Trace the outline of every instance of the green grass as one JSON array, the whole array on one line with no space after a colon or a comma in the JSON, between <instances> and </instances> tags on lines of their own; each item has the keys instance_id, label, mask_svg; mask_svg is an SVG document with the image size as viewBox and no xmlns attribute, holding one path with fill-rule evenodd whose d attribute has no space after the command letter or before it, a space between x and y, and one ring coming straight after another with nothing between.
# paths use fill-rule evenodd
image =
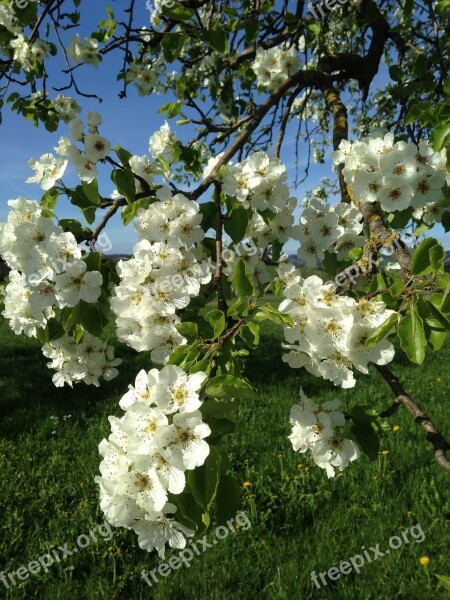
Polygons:
<instances>
[{"instance_id":1,"label":"green grass","mask_svg":"<svg viewBox=\"0 0 450 600\"><path fill-rule=\"evenodd\" d=\"M354 390L341 390L302 371L292 371L281 360L278 332L266 327L261 347L249 361L247 374L259 390L259 399L241 404L235 435L224 440L236 479L252 484L242 488L242 505L253 526L237 531L192 561L190 568L181 567L149 589L140 576L141 569L150 570L159 564L158 558L139 549L135 533L117 529L109 542L102 539L50 568L48 574L36 574L6 591L0 581L0 597L19 599L155 599L162 600L289 599L293 598L359 600L399 598L409 600L450 598L432 573L450 575L450 478L437 465L421 428L401 409L389 421L390 428L383 433L382 449L390 452L371 463L365 456L331 481L303 455L293 453L289 440L289 408L297 399L300 384L314 401L339 397L346 408L356 403L370 402L380 411L391 403L391 392L376 372L360 377ZM102 522L94 476L99 472L98 442L109 433L108 414L122 415L117 402L140 368L146 367L145 358L121 346L118 352L124 360L119 377L99 389L81 384L71 388L55 389L45 360L34 341L12 335L5 324L0 324L0 507L1 511L0 570L11 572L46 553L49 547L66 544L72 549L79 534L86 534ZM409 391L450 438L449 390L450 344L436 356L428 356L423 368L414 367L399 355L392 367ZM361 546L386 548L388 539L418 523L422 526L426 539L420 544L412 542L365 566L359 575L352 573L318 590L310 579L311 571L322 572L361 552ZM430 557L429 571L419 563L420 556Z\"/></svg>"}]
</instances>

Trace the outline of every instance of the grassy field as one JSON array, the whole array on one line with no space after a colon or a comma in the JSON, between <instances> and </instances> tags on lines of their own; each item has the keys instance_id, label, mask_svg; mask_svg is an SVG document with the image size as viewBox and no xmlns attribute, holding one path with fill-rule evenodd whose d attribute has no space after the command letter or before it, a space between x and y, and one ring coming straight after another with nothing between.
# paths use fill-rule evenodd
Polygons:
<instances>
[{"instance_id":1,"label":"grassy field","mask_svg":"<svg viewBox=\"0 0 450 600\"><path fill-rule=\"evenodd\" d=\"M237 530L191 562L149 587L140 576L141 569L151 570L160 563L156 557L140 550L134 533L116 529L111 540L100 538L75 554L6 590L0 580L0 598L29 599L169 599L173 600L278 599L324 599L353 600L386 599L422 600L450 598L433 574L450 575L450 479L433 460L432 451L421 429L401 410L391 419L382 439L382 453L374 463L364 457L332 481L302 455L293 453L289 440L289 408L296 400L300 384L314 401L339 397L346 407L369 400L380 411L391 403L390 391L376 373L360 377L354 390L340 390L303 372L292 371L281 362L278 332L266 327L260 348L248 364L248 375L259 391L259 400L245 402L237 416L237 432L224 442L231 457L233 472L242 485L242 507L251 522L251 528ZM94 477L98 472L98 442L109 433L108 414L122 415L117 402L146 360L123 346L118 352L124 360L119 377L98 389L81 384L73 388L54 389L46 362L34 341L14 336L3 322L0 326L0 505L1 513L0 570L8 574L58 546L74 547L77 539L102 523ZM423 368L411 366L399 355L392 367L406 387L450 438L449 388L450 368L450 343L437 357L429 355ZM420 544L413 541L364 566L359 575L353 572L318 589L311 580L310 572L323 572L361 552L361 546L387 548L389 538L419 523L426 537ZM430 557L428 567L419 563L422 556Z\"/></svg>"}]
</instances>

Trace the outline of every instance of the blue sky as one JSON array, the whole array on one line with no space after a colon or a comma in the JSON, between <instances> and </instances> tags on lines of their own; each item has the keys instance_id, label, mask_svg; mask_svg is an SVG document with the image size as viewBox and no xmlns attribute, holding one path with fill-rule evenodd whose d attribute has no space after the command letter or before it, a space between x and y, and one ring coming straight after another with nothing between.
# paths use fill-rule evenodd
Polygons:
<instances>
[{"instance_id":1,"label":"blue sky","mask_svg":"<svg viewBox=\"0 0 450 600\"><path fill-rule=\"evenodd\" d=\"M170 99L156 94L140 98L133 88L129 86L127 99L121 101L118 96L123 84L116 81L119 55L113 53L105 57L98 69L86 65L76 71L77 83L84 92L96 93L104 99L100 105L95 99L82 98L78 100L83 109L80 116L83 120L89 110L98 110L104 119L99 132L110 140L113 147L118 144L137 155L148 153L148 139L164 122L164 116L157 114L157 108ZM38 185L25 184L25 180L32 174L27 162L31 157L38 158L46 152L53 152L61 135L68 135L68 127L62 123L56 133L49 133L41 126L37 129L33 125L10 111L6 105L3 111L3 123L0 127L0 221L6 220L8 210L7 200L21 195L30 199L39 199L43 192ZM121 222L119 215L110 221L106 231L113 244L111 253L129 253L137 239L132 224L125 228ZM89 35L97 23L105 17L103 2L82 4L82 24L79 30L80 36ZM315 187L323 176L333 177L332 164L328 161L323 165L311 164L309 178L296 190L291 193L301 201L307 190ZM290 185L295 181L295 124L288 131L281 157L287 167ZM56 210L59 218L75 217L82 219L81 213L61 197ZM102 195L108 196L115 187L109 178L109 169L100 167L99 184ZM149 13L145 6L145 0L137 0L138 13L134 23L141 25L149 25ZM53 86L57 87L66 83L65 76L60 74L61 63L57 59L51 72ZM77 185L79 181L70 165L63 179L67 186ZM192 129L188 127L176 127L177 136L184 141L192 137ZM440 226L433 233L450 249L449 235L444 240L444 230ZM118 17L121 13L125 3L113 0L109 2ZM295 252L298 243L291 241L284 247L290 253ZM302 144L305 159L300 158L300 177L302 166L306 165L306 146ZM73 95L70 90L62 93ZM59 92L52 92L52 98Z\"/></svg>"}]
</instances>

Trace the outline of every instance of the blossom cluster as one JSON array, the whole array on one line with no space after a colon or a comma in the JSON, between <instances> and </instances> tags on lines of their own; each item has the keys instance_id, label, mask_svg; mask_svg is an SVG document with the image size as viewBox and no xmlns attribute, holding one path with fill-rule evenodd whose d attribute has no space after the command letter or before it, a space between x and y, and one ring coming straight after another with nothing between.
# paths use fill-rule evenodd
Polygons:
<instances>
[{"instance_id":1,"label":"blossom cluster","mask_svg":"<svg viewBox=\"0 0 450 600\"><path fill-rule=\"evenodd\" d=\"M3 3L0 6L0 32L3 27L11 39L3 47L8 47L8 52L4 53L23 68L25 72L31 72L35 65L42 65L43 61L48 55L50 51L50 44L38 39L31 43L27 39L23 33L23 29L16 16L12 3L7 4Z\"/></svg>"},{"instance_id":2,"label":"blossom cluster","mask_svg":"<svg viewBox=\"0 0 450 600\"><path fill-rule=\"evenodd\" d=\"M301 63L296 46L292 46L288 48L278 47L270 48L266 50L260 47L257 48L255 60L252 64L252 68L256 75L258 86L266 87L269 91L273 91L291 76L299 70Z\"/></svg>"},{"instance_id":3,"label":"blossom cluster","mask_svg":"<svg viewBox=\"0 0 450 600\"><path fill-rule=\"evenodd\" d=\"M22 30L18 23L15 14L12 3L8 4L1 3L0 6L0 27L4 27L8 31L13 34L17 34Z\"/></svg>"},{"instance_id":4,"label":"blossom cluster","mask_svg":"<svg viewBox=\"0 0 450 600\"><path fill-rule=\"evenodd\" d=\"M52 378L55 387L61 387L67 384L72 387L74 382L83 382L88 385L100 386L99 380L102 376L105 381L110 381L118 375L118 371L115 367L121 364L122 360L114 357L114 347L107 344L102 340L84 331L81 341L77 343L73 338L67 334L60 338L44 345L42 349L44 355L52 361L48 363L48 367L56 371Z\"/></svg>"},{"instance_id":5,"label":"blossom cluster","mask_svg":"<svg viewBox=\"0 0 450 600\"><path fill-rule=\"evenodd\" d=\"M355 299L334 294L334 283L324 283L317 275L304 279L297 273L289 273L285 266L280 275L287 282L284 291L284 298L279 307L280 312L290 315L294 322L294 327L284 326L284 334L286 342L282 347L290 351L281 358L293 368L304 368L315 376L330 380L336 385L347 389L355 386L353 367L367 375L369 362L381 365L389 363L394 358L394 346L387 340L381 340L376 346L366 347L366 342L373 332L394 313L380 300Z\"/></svg>"},{"instance_id":6,"label":"blossom cluster","mask_svg":"<svg viewBox=\"0 0 450 600\"><path fill-rule=\"evenodd\" d=\"M60 118L63 122L68 123L78 115L81 110L81 108L77 101L73 98L62 94L58 94L55 99L51 102L51 106L52 106Z\"/></svg>"},{"instance_id":7,"label":"blossom cluster","mask_svg":"<svg viewBox=\"0 0 450 600\"><path fill-rule=\"evenodd\" d=\"M91 182L97 177L97 168L96 164L101 160L105 159L109 155L111 148L111 142L97 133L102 120L98 112L89 112L87 116L88 133L85 132L85 127L81 119L75 118L69 121L70 135L74 141L83 142L84 146L82 150L75 146L66 136L60 137L59 144L55 149L58 155L67 157L75 167L78 175L82 181Z\"/></svg>"},{"instance_id":8,"label":"blossom cluster","mask_svg":"<svg viewBox=\"0 0 450 600\"><path fill-rule=\"evenodd\" d=\"M156 132L150 137L149 146L150 151L154 159L156 159L161 156L164 156L169 162L173 162L173 149L174 145L177 141L177 137L171 130L170 126L166 121L157 132Z\"/></svg>"},{"instance_id":9,"label":"blossom cluster","mask_svg":"<svg viewBox=\"0 0 450 600\"><path fill-rule=\"evenodd\" d=\"M293 213L297 203L296 199L289 196L289 189L286 182L287 177L285 165L277 157L271 156L263 151L258 151L236 165L225 165L219 173L222 180L222 190L225 195L234 198L245 208L252 210L246 233L247 237L254 241L257 246L266 248L274 242L285 243L291 235L292 227L294 222ZM243 257L258 289L270 279L265 263L257 256L244 253ZM227 265L223 272L231 277L234 272L235 264L239 257L234 256L234 261L226 259ZM206 177L219 157L209 160L205 173Z\"/></svg>"},{"instance_id":10,"label":"blossom cluster","mask_svg":"<svg viewBox=\"0 0 450 600\"><path fill-rule=\"evenodd\" d=\"M316 267L317 258L323 260L325 251L336 252L338 260L346 260L349 250L355 247L363 247L365 239L361 234L363 227L361 213L356 207L342 203L333 206L324 203L317 198L309 202L302 212L299 224L291 228L290 233L292 238L300 241L301 245L298 251L298 257L305 262L306 267Z\"/></svg>"},{"instance_id":11,"label":"blossom cluster","mask_svg":"<svg viewBox=\"0 0 450 600\"><path fill-rule=\"evenodd\" d=\"M211 433L209 426L203 422L200 410L202 404L198 392L207 375L203 371L188 376L179 366L167 365L160 370L152 369L148 373L143 370L137 375L134 387L130 385L129 390L119 402L125 413L120 419L110 415L111 435L100 443L99 451L103 459L100 465L101 476L95 477L100 489L100 505L108 522L113 526L131 529L137 533L140 547L148 551L157 550L160 556L164 557L166 543L173 548L185 548L187 536L191 536L195 533L175 520L176 506L170 502L168 494L181 494L186 486L186 472L203 465L210 451L209 445L205 440Z\"/></svg>"},{"instance_id":12,"label":"blossom cluster","mask_svg":"<svg viewBox=\"0 0 450 600\"><path fill-rule=\"evenodd\" d=\"M38 330L45 329L49 319L55 317L55 310L76 306L81 300L94 304L101 294L102 276L99 271L88 271L80 249L72 233L66 232L43 214L43 209L36 201L20 198L9 201L10 210L7 223L0 223L0 253L11 269L5 291L3 316L8 319L11 329L18 335L22 333L29 337L37 337ZM74 340L66 335L54 341L42 351L54 361L50 366L61 371L54 376L55 385L63 385L63 381L69 383L84 380L88 383L94 383L102 373L105 379L115 378L116 371L109 368L120 363L113 360L112 349L106 348L102 342L85 332L80 344L75 344ZM94 346L96 355L92 354Z\"/></svg>"},{"instance_id":13,"label":"blossom cluster","mask_svg":"<svg viewBox=\"0 0 450 600\"><path fill-rule=\"evenodd\" d=\"M204 231L199 227L202 217L197 203L178 193L172 197L168 188L161 188L156 192L157 200L146 209L140 208L134 221L140 240L134 247L132 259L118 262L117 269L121 282L114 288L111 307L116 315L117 334L119 339L138 351L151 350L151 360L159 364L166 362L170 354L180 345L187 341L178 331L176 326L181 322L175 311L188 307L191 298L199 294L201 284L207 283L211 277L209 266L205 261L200 262L199 249L192 246L204 238Z\"/></svg>"},{"instance_id":14,"label":"blossom cluster","mask_svg":"<svg viewBox=\"0 0 450 600\"><path fill-rule=\"evenodd\" d=\"M423 218L424 222L431 225L435 222L436 213L434 209L442 198L444 186L446 182L446 155L445 150L436 153L428 142L420 141L418 145L401 141L394 143L394 136L391 132L384 135L375 135L362 141L351 142L344 140L339 144L339 149L331 154L335 165L343 165L343 175L355 198L362 202L380 202L381 208L388 212L402 211L411 207L415 218Z\"/></svg>"},{"instance_id":15,"label":"blossom cluster","mask_svg":"<svg viewBox=\"0 0 450 600\"><path fill-rule=\"evenodd\" d=\"M98 46L98 40L92 37L86 37L81 41L78 32L72 38L69 46L67 52L71 59L76 63L82 63L89 64L95 67L97 67L101 59Z\"/></svg>"},{"instance_id":16,"label":"blossom cluster","mask_svg":"<svg viewBox=\"0 0 450 600\"><path fill-rule=\"evenodd\" d=\"M228 197L234 197L246 208L250 208L254 211L262 211L269 210L276 214L284 210L289 201L289 190L286 183L287 176L285 165L276 157L268 155L265 151L258 151L234 166L228 165L223 168L222 177L222 190Z\"/></svg>"},{"instance_id":17,"label":"blossom cluster","mask_svg":"<svg viewBox=\"0 0 450 600\"><path fill-rule=\"evenodd\" d=\"M342 471L352 462L360 457L360 449L353 440L347 439L336 434L336 428L345 426L345 417L343 413L337 411L339 400L328 401L318 405L308 398L301 387L300 392L301 402L292 406L290 413L290 422L292 426L292 432L289 437L294 450L303 453L309 451L313 460L320 468L325 469L329 478L335 477L335 469Z\"/></svg>"},{"instance_id":18,"label":"blossom cluster","mask_svg":"<svg viewBox=\"0 0 450 600\"><path fill-rule=\"evenodd\" d=\"M10 41L9 45L13 50L13 60L22 66L25 72L30 72L35 64L42 64L44 59L47 58L50 50L49 44L38 39L31 44L28 41L24 35L20 32L14 39Z\"/></svg>"},{"instance_id":19,"label":"blossom cluster","mask_svg":"<svg viewBox=\"0 0 450 600\"><path fill-rule=\"evenodd\" d=\"M160 75L158 61L148 62L143 61L138 63L136 62L131 63L126 73L126 82L131 83L135 86L140 96L145 96L156 90L158 86Z\"/></svg>"}]
</instances>

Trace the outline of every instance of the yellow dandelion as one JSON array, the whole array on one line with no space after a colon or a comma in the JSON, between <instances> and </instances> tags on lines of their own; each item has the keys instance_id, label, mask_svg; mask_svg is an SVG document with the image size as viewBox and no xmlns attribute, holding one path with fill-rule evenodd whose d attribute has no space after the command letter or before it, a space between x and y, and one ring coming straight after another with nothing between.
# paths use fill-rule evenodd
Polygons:
<instances>
[{"instance_id":1,"label":"yellow dandelion","mask_svg":"<svg viewBox=\"0 0 450 600\"><path fill-rule=\"evenodd\" d=\"M406 514L406 515L409 519L411 517L413 513L411 511L407 511Z\"/></svg>"},{"instance_id":2,"label":"yellow dandelion","mask_svg":"<svg viewBox=\"0 0 450 600\"><path fill-rule=\"evenodd\" d=\"M246 488L250 486L251 486L251 482L247 481L243 482L242 486Z\"/></svg>"},{"instance_id":3,"label":"yellow dandelion","mask_svg":"<svg viewBox=\"0 0 450 600\"><path fill-rule=\"evenodd\" d=\"M400 426L396 425L394 425L392 429L394 430L392 431L398 431L400 428Z\"/></svg>"},{"instance_id":4,"label":"yellow dandelion","mask_svg":"<svg viewBox=\"0 0 450 600\"><path fill-rule=\"evenodd\" d=\"M429 564L430 560L429 557L425 556L421 556L419 560L420 564L425 566Z\"/></svg>"},{"instance_id":5,"label":"yellow dandelion","mask_svg":"<svg viewBox=\"0 0 450 600\"><path fill-rule=\"evenodd\" d=\"M299 478L296 474L293 478L294 480L298 480Z\"/></svg>"},{"instance_id":6,"label":"yellow dandelion","mask_svg":"<svg viewBox=\"0 0 450 600\"><path fill-rule=\"evenodd\" d=\"M278 497L277 495L273 495L269 497L271 498L269 499L274 500L278 498Z\"/></svg>"},{"instance_id":7,"label":"yellow dandelion","mask_svg":"<svg viewBox=\"0 0 450 600\"><path fill-rule=\"evenodd\" d=\"M235 529L238 530L241 526L239 524L235 524Z\"/></svg>"},{"instance_id":8,"label":"yellow dandelion","mask_svg":"<svg viewBox=\"0 0 450 600\"><path fill-rule=\"evenodd\" d=\"M380 452L382 453L381 454L385 456L387 456L389 454L389 450L384 450Z\"/></svg>"},{"instance_id":9,"label":"yellow dandelion","mask_svg":"<svg viewBox=\"0 0 450 600\"><path fill-rule=\"evenodd\" d=\"M299 463L298 465L297 463L297 468L300 469L303 467L303 464Z\"/></svg>"},{"instance_id":10,"label":"yellow dandelion","mask_svg":"<svg viewBox=\"0 0 450 600\"><path fill-rule=\"evenodd\" d=\"M307 466L305 468L304 466L304 471L307 472L311 469Z\"/></svg>"}]
</instances>

